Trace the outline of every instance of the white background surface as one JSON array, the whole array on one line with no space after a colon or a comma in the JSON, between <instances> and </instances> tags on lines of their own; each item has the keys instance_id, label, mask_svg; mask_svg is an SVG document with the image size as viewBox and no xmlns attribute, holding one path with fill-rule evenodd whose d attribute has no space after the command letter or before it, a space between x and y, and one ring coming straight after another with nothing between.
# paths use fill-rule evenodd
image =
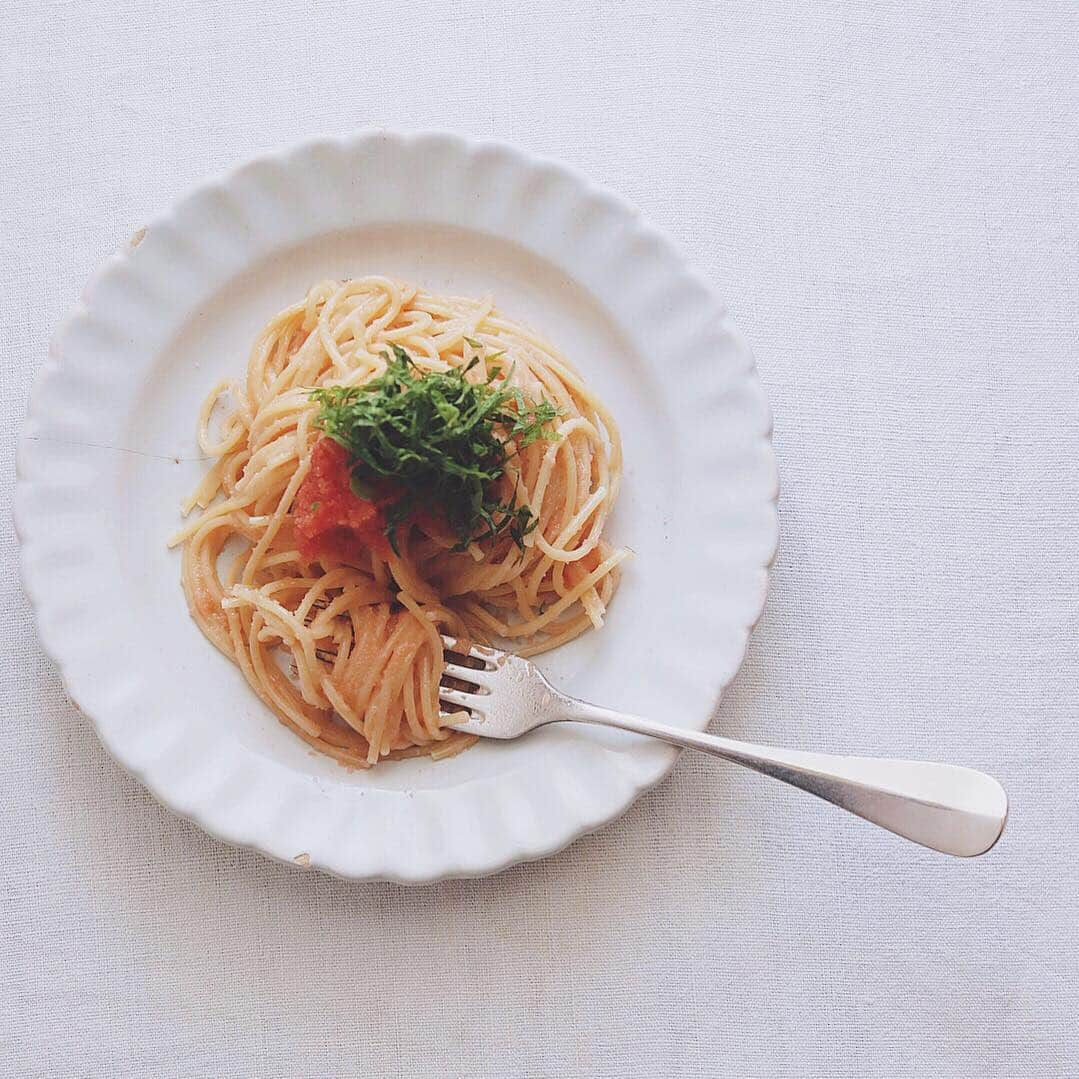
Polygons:
<instances>
[{"instance_id":1,"label":"white background surface","mask_svg":"<svg viewBox=\"0 0 1079 1079\"><path fill-rule=\"evenodd\" d=\"M0 528L4 662L0 764L0 1073L13 1076L866 1076L1069 1076L1078 1070L1077 738L1079 479L1079 257L1074 4L823 4L685 2L300 5L272 0L229 7L6 2L0 5L0 364L5 505L10 503L14 438L49 334L98 261L192 182L252 153L313 133L369 126L440 126L504 138L572 162L637 202L714 282L754 347L774 411L781 478L781 546L767 610L715 729L763 741L955 760L995 771L1012 793L1012 820L997 850L969 864L918 850L799 795L706 759L689 759L615 825L549 860L490 879L416 889L342 883L225 848L163 811L105 756L40 652L14 571L17 548L6 508Z\"/></svg>"}]
</instances>

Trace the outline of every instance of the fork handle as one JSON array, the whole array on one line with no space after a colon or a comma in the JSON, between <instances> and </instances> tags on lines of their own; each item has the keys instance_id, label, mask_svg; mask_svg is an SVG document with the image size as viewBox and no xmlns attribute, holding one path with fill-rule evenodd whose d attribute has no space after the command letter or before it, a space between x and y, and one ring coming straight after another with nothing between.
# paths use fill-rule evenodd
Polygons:
<instances>
[{"instance_id":1,"label":"fork handle","mask_svg":"<svg viewBox=\"0 0 1079 1079\"><path fill-rule=\"evenodd\" d=\"M773 748L677 728L578 701L567 701L568 709L560 719L611 726L661 739L676 746L700 750L749 768L806 791L909 840L947 854L968 857L980 855L992 848L1003 831L1009 804L1000 782L985 773L954 765L882 758L846 756Z\"/></svg>"}]
</instances>

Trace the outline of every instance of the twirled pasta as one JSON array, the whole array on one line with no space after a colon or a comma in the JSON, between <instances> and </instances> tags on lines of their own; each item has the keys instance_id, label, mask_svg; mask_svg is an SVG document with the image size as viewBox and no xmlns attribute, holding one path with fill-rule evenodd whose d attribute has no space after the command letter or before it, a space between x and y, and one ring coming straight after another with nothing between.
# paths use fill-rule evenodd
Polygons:
<instances>
[{"instance_id":1,"label":"twirled pasta","mask_svg":"<svg viewBox=\"0 0 1079 1079\"><path fill-rule=\"evenodd\" d=\"M427 754L438 759L461 751L475 740L442 726L437 688L444 664L441 632L467 639L502 639L522 656L545 651L601 624L628 550L610 548L602 534L619 487L623 460L618 430L610 414L564 357L534 333L500 316L491 301L439 296L380 276L315 285L304 299L281 312L258 334L244 381L215 385L198 415L199 446L214 462L182 511L201 511L170 542L183 545L182 581L192 615L206 637L239 666L250 685L279 719L309 744L351 767L368 767L382 758ZM330 385L362 385L384 373L390 344L401 346L424 373L472 366L467 378L488 378L487 356L505 352L497 364L527 397L547 399L558 408L557 438L520 448L507 482L539 522L520 546L506 535L456 551L446 537L411 527L386 560L368 550L347 563L323 556L311 563L300 554L292 519L293 503L310 467L313 447L319 438L310 389ZM235 402L214 432L213 417L226 394Z\"/></svg>"}]
</instances>

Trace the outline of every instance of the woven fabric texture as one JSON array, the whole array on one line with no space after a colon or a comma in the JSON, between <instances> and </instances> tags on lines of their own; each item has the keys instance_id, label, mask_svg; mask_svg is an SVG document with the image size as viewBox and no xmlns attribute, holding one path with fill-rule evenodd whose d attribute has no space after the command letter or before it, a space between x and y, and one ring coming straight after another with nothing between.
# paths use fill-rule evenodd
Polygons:
<instances>
[{"instance_id":1,"label":"woven fabric texture","mask_svg":"<svg viewBox=\"0 0 1079 1079\"><path fill-rule=\"evenodd\" d=\"M722 295L754 348L773 409L782 487L780 550L766 611L715 725L730 735L800 747L955 760L997 773L1012 795L1012 821L991 856L963 863L910 846L797 793L705 758L684 756L671 777L611 827L542 862L486 879L414 889L345 883L226 848L162 809L105 755L40 650L16 575L17 546L7 507L0 517L0 626L4 646L0 746L0 1074L13 1077L625 1077L804 1076L1047 1077L1079 1074L1079 821L1076 687L1079 682L1079 228L1075 3L886 2L870 5L694 0L508 0L339 4L0 1L0 498L10 507L15 439L48 337L96 264L192 183L249 155L308 135L370 126L441 127L504 138L569 161L629 197L677 239Z\"/></svg>"}]
</instances>

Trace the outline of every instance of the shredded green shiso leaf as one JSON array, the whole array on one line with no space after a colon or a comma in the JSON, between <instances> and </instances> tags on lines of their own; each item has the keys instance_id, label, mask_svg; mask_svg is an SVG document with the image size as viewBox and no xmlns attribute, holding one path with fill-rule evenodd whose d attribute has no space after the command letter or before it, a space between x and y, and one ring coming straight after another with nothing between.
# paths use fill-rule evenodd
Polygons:
<instances>
[{"instance_id":1,"label":"shredded green shiso leaf","mask_svg":"<svg viewBox=\"0 0 1079 1079\"><path fill-rule=\"evenodd\" d=\"M324 387L312 391L310 397L321 406L314 425L344 448L353 460L352 488L359 497L372 498L374 480L389 480L404 492L385 509L386 535L396 552L396 530L416 509L431 509L443 518L458 540L457 549L508 534L519 547L538 522L528 507L502 501L492 494L494 483L504 474L512 443L520 450L541 439L555 440L559 437L551 425L560 413L549 400L529 401L519 388L493 383L503 372L494 369L485 382L470 382L464 375L481 361L477 356L465 367L443 372L423 373L404 349L392 344L385 373L361 387Z\"/></svg>"}]
</instances>

